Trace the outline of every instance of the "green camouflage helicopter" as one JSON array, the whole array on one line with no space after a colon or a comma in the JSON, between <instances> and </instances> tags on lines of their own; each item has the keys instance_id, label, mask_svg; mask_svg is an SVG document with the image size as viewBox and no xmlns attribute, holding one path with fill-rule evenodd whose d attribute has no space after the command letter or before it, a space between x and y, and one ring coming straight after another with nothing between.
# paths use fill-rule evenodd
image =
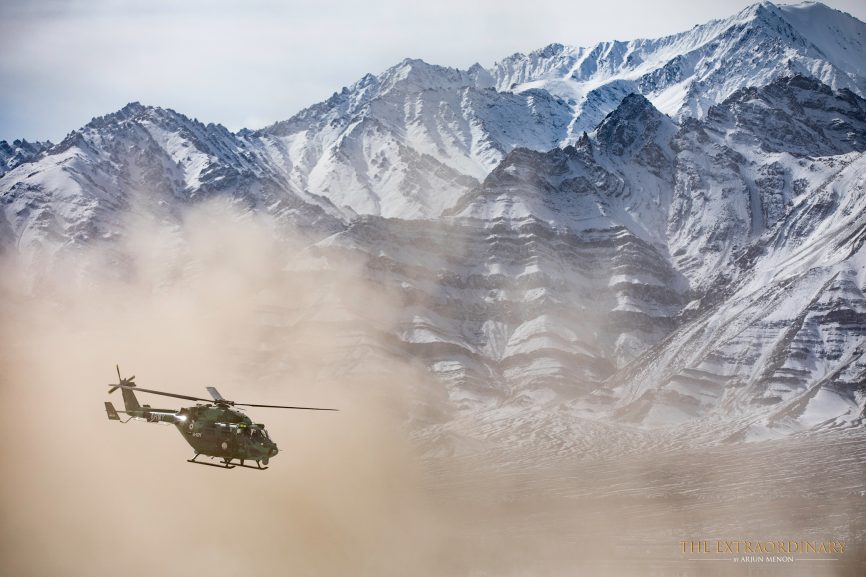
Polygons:
<instances>
[{"instance_id":1,"label":"green camouflage helicopter","mask_svg":"<svg viewBox=\"0 0 866 577\"><path fill-rule=\"evenodd\" d=\"M137 387L134 382L135 376L123 379L117 365L118 383L109 385L109 394L120 388L126 411L117 411L111 402L105 402L105 408L109 419L125 423L134 418L156 423L161 422L174 424L195 452L195 456L187 462L229 469L240 467L262 470L266 469L270 459L278 453L277 445L269 436L263 424L254 424L249 417L232 407L239 406L307 410L334 411L338 409L309 407L238 403L225 399L214 387L206 387L213 400L141 388ZM153 408L149 405L140 405L134 393L135 391L206 403L174 410ZM196 461L200 455L222 460L220 464ZM119 412L130 416L125 421L120 419ZM254 461L257 466L247 465L245 461Z\"/></svg>"}]
</instances>

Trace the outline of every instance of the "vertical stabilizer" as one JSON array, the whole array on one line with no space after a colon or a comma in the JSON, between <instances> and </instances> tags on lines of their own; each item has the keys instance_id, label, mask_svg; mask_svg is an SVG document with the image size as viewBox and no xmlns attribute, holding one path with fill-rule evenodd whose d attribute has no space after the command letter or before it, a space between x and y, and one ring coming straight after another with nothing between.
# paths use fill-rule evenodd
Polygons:
<instances>
[{"instance_id":1,"label":"vertical stabilizer","mask_svg":"<svg viewBox=\"0 0 866 577\"><path fill-rule=\"evenodd\" d=\"M128 387L135 387L134 376L124 379L121 375L118 365L116 368L119 381L117 385L112 386L108 393L111 393L120 387L124 403L126 412L140 411L142 408L136 398L133 391Z\"/></svg>"}]
</instances>

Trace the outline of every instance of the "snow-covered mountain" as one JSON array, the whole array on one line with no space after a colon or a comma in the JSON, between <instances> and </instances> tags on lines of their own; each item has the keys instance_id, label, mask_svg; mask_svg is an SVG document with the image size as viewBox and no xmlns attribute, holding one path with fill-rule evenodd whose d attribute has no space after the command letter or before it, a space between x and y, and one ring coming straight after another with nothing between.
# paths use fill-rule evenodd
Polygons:
<instances>
[{"instance_id":1,"label":"snow-covered mountain","mask_svg":"<svg viewBox=\"0 0 866 577\"><path fill-rule=\"evenodd\" d=\"M351 215L355 213L407 218L435 217L454 204L458 197L479 183L516 145L546 151L563 141L573 112L565 102L545 91L504 92L495 90L489 72L477 65L465 71L431 65L419 60L407 59L378 76L369 75L322 103L309 108L290 119L247 136L262 147L295 187L326 196Z\"/></svg>"},{"instance_id":2,"label":"snow-covered mountain","mask_svg":"<svg viewBox=\"0 0 866 577\"><path fill-rule=\"evenodd\" d=\"M820 4L777 6L766 2L668 38L606 43L587 49L552 45L528 55L512 55L488 70L477 65L464 72L409 59L377 76L370 75L289 119L261 130L232 133L221 126L201 123L170 110L133 104L73 132L60 143L0 145L7 172L0 177L0 241L5 250L61 256L68 248L123 239L131 212L165 226L178 223L186 207L206 198L227 198L242 209L273 215L281 226L306 236L310 252L325 263L366 262L365 275L404 300L387 337L388 352L421 361L442 385L456 413L508 415L514 406L552 407L550 419L606 419L650 426L699 422L726 424L730 438L862 423L866 401L866 256L866 205L866 24Z\"/></svg>"},{"instance_id":3,"label":"snow-covered mountain","mask_svg":"<svg viewBox=\"0 0 866 577\"><path fill-rule=\"evenodd\" d=\"M40 250L51 252L68 243L81 244L122 235L129 212L149 215L156 221L177 221L184 205L216 195L226 195L251 209L266 211L303 229L320 230L326 235L341 226L339 211L326 199L296 191L258 149L220 125L204 125L173 111L132 103L115 113L94 119L30 162L21 163L0 178L5 218L0 227L4 246L14 245L23 251Z\"/></svg>"},{"instance_id":4,"label":"snow-covered mountain","mask_svg":"<svg viewBox=\"0 0 866 577\"><path fill-rule=\"evenodd\" d=\"M521 400L534 403L573 398L578 415L600 415L655 425L705 416L715 410L725 420L744 414L767 423L767 403L802 404L837 373L844 402L837 403L848 423L862 419L865 373L856 360L866 344L860 312L864 272L860 247L829 249L862 233L864 181L855 170L865 160L866 101L846 91L835 92L812 78L782 78L763 88L740 90L701 119L690 119L678 127L641 95L631 95L592 132L574 145L544 153L517 148L479 185L440 220L411 222L367 216L329 240L327 250L374 250L376 277L381 283L403 287L409 306L398 335L415 357L424 358L449 387L454 401L466 406L497 406ZM810 325L812 343L801 348L783 348L781 329L810 314L817 302L823 315L833 311L825 328ZM835 278L846 277L844 298L829 298L843 289L828 283L824 303L807 289L790 294L792 278ZM769 358L779 367L807 367L784 396L770 393ZM737 386L759 379L745 401L732 405L722 398L728 382ZM781 290L780 318L769 323L760 304ZM754 332L743 337L743 319L725 328L741 308L748 309ZM713 398L703 388L702 377L722 383ZM788 266L781 289L769 281L781 271L781 262ZM805 409L793 419L816 424L814 413ZM692 332L710 316L712 329L703 328L698 341ZM761 249L770 237L781 254ZM721 363L720 358L730 359L713 372L701 363ZM684 382L693 383L692 398L684 399ZM679 388L675 396L664 387L671 378ZM787 262L803 250L812 256ZM764 110L764 122L755 122L758 110ZM845 229L828 223L843 218ZM762 338L770 349L761 357ZM810 146L821 155L805 156Z\"/></svg>"},{"instance_id":5,"label":"snow-covered mountain","mask_svg":"<svg viewBox=\"0 0 866 577\"><path fill-rule=\"evenodd\" d=\"M575 108L574 121L569 131L571 139L594 127L626 94L637 92L645 95L658 109L674 118L703 117L712 105L719 103L738 90L750 86L762 86L781 76L803 75L813 77L835 89L845 88L866 97L866 26L857 19L819 3L777 6L769 2L760 2L728 18L696 26L689 31L658 39L604 42L592 47L582 48L554 44L526 55L515 54L496 64L491 71L498 89L516 91L542 89L567 100Z\"/></svg>"},{"instance_id":6,"label":"snow-covered mountain","mask_svg":"<svg viewBox=\"0 0 866 577\"><path fill-rule=\"evenodd\" d=\"M750 415L737 431L738 436L761 437L770 429L796 431L813 427L863 423L866 394L866 206L866 156L862 152L844 155L808 191L796 197L793 207L777 224L758 238L714 283L714 289L696 306L691 318L640 360L613 377L603 395L615 394L618 416L643 422L670 424L698 417L727 420L734 416Z\"/></svg>"}]
</instances>

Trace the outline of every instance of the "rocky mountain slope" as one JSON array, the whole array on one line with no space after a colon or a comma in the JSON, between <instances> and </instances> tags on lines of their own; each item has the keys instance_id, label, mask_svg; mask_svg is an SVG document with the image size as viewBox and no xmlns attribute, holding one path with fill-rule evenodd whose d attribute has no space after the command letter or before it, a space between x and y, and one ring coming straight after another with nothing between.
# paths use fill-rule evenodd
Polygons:
<instances>
[{"instance_id":1,"label":"rocky mountain slope","mask_svg":"<svg viewBox=\"0 0 866 577\"><path fill-rule=\"evenodd\" d=\"M864 100L845 91L835 93L813 78L781 78L765 88L741 90L710 111L704 120L690 119L678 127L641 96L632 95L593 132L576 145L543 153L517 148L478 186L440 220L413 222L366 217L328 241L328 250L375 246L374 270L381 282L401 285L411 303L398 335L414 356L427 359L432 370L450 384L452 397L461 404L495 407L521 400L535 404L573 399L574 415L628 420L648 424L674 424L712 414L727 423L744 414L776 429L861 421L864 397L862 293L864 285L862 256ZM832 147L828 156L803 156L807 147ZM772 121L755 122L755 110L772 110Z\"/></svg>"}]
</instances>

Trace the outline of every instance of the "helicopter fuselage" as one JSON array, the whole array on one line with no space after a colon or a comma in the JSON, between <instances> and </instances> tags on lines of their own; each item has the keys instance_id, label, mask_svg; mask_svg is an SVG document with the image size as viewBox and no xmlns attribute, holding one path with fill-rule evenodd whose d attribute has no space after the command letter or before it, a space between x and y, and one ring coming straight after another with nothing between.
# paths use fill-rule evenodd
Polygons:
<instances>
[{"instance_id":1,"label":"helicopter fuselage","mask_svg":"<svg viewBox=\"0 0 866 577\"><path fill-rule=\"evenodd\" d=\"M198 405L177 410L163 409L155 409L148 405L133 404L128 398L125 414L132 418L154 423L172 423L194 450L196 455L202 455L222 459L226 465L237 458L242 464L248 460L267 465L270 458L278 453L277 445L270 438L264 425L253 423L249 417L239 411L222 404ZM120 420L118 413L111 403L106 403L106 409L110 420Z\"/></svg>"},{"instance_id":2,"label":"helicopter fuselage","mask_svg":"<svg viewBox=\"0 0 866 577\"><path fill-rule=\"evenodd\" d=\"M265 463L278 452L277 445L269 437L264 425L253 423L249 417L236 410L217 405L200 405L181 409L176 413L174 424L196 453L219 458L261 461Z\"/></svg>"}]
</instances>

